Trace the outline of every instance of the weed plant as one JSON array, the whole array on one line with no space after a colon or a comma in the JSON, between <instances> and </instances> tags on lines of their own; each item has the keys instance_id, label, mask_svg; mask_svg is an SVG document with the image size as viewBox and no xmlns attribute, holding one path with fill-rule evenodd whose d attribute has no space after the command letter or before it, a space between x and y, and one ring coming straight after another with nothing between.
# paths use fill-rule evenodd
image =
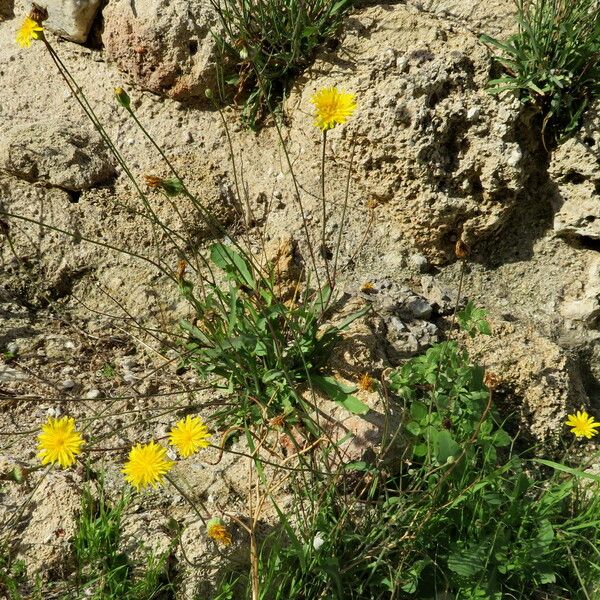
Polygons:
<instances>
[{"instance_id":1,"label":"weed plant","mask_svg":"<svg viewBox=\"0 0 600 600\"><path fill-rule=\"evenodd\" d=\"M347 12L353 4L353 0L211 0L220 20L222 31L218 38L226 59L234 63L237 71L235 75L227 77L226 83L237 88L236 97L245 96L243 114L247 123L253 128L270 112L284 93L291 80L309 65L319 45L334 38Z\"/></svg>"},{"instance_id":2,"label":"weed plant","mask_svg":"<svg viewBox=\"0 0 600 600\"><path fill-rule=\"evenodd\" d=\"M503 42L485 35L481 39L502 52L496 59L505 69L505 75L490 82L490 92L495 93L511 90L517 91L524 102L530 104L543 115L543 130L552 144L574 133L580 125L583 113L593 100L600 96L600 9L597 0L516 0L518 32Z\"/></svg>"},{"instance_id":3,"label":"weed plant","mask_svg":"<svg viewBox=\"0 0 600 600\"><path fill-rule=\"evenodd\" d=\"M296 512L280 513L281 525L264 544L258 563L261 595L254 594L244 573L234 572L223 583L216 597L220 600L244 598L271 600L322 598L368 600L398 598L484 600L521 599L589 599L598 582L600 498L598 477L554 462L530 460L515 450L515 442L505 430L492 401L493 377L473 363L455 340L436 344L422 356L410 360L389 375L389 386L405 409L400 454L393 463L352 463L332 481L315 479L313 485L296 491ZM468 330L475 326L464 311L460 318ZM476 310L476 319L481 327L482 311Z\"/></svg>"},{"instance_id":4,"label":"weed plant","mask_svg":"<svg viewBox=\"0 0 600 600\"><path fill-rule=\"evenodd\" d=\"M339 338L340 333L354 319L362 315L364 311L356 313L337 326L320 326L320 319L329 301L330 289L327 285L319 291L306 290L301 298L284 301L275 293L276 283L273 268L269 269L269 275L258 276L253 273L251 265L231 247L218 244L211 247L211 261L227 273L228 281L221 287L216 285L200 298L195 295L192 283L182 278L180 284L182 295L193 305L197 320L197 326L183 320L182 326L189 334L190 338L186 345L186 362L199 372L203 379L217 374L224 382L226 389L235 394L235 402L216 412L213 417L221 428L248 425L277 417L284 418L290 423L298 423L298 408L302 408L302 401L296 392L298 384L307 381L329 391L319 371ZM333 398L357 413L366 408L348 395L342 385L336 385ZM306 417L312 408L305 405L303 413Z\"/></svg>"},{"instance_id":5,"label":"weed plant","mask_svg":"<svg viewBox=\"0 0 600 600\"><path fill-rule=\"evenodd\" d=\"M84 488L82 496L82 506L73 543L73 550L76 573L73 587L81 596L95 600L113 600L117 598L127 600L142 600L159 599L168 597L167 592L172 589L167 570L167 561L170 550L159 557L149 552L145 567L134 572L133 566L121 547L122 527L122 520L129 503L127 495L112 503L106 497L101 481L98 492L94 494L90 488Z\"/></svg>"}]
</instances>

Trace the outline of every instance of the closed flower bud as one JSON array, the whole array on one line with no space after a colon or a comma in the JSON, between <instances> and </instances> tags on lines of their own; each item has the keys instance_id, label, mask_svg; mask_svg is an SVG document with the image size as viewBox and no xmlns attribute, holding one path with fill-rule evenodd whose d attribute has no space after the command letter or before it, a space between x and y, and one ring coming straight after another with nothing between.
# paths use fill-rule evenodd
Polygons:
<instances>
[{"instance_id":1,"label":"closed flower bud","mask_svg":"<svg viewBox=\"0 0 600 600\"><path fill-rule=\"evenodd\" d=\"M130 98L126 91L121 87L117 87L114 91L117 100L119 104L128 110L130 110Z\"/></svg>"}]
</instances>

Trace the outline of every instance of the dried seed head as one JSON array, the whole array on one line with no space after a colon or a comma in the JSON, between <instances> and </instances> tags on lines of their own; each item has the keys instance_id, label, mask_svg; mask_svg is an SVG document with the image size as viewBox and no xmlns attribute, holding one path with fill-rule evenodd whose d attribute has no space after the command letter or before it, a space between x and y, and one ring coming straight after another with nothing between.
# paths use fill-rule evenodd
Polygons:
<instances>
[{"instance_id":1,"label":"dried seed head","mask_svg":"<svg viewBox=\"0 0 600 600\"><path fill-rule=\"evenodd\" d=\"M493 390L499 386L500 382L500 378L493 373L489 371L485 373L484 379L484 383L488 389Z\"/></svg>"},{"instance_id":2,"label":"dried seed head","mask_svg":"<svg viewBox=\"0 0 600 600\"><path fill-rule=\"evenodd\" d=\"M367 373L364 373L361 377L357 383L360 390L367 391L373 391L376 382L374 378Z\"/></svg>"},{"instance_id":3,"label":"dried seed head","mask_svg":"<svg viewBox=\"0 0 600 600\"><path fill-rule=\"evenodd\" d=\"M375 284L371 281L367 281L361 285L360 291L364 293L369 294L376 292Z\"/></svg>"},{"instance_id":4,"label":"dried seed head","mask_svg":"<svg viewBox=\"0 0 600 600\"><path fill-rule=\"evenodd\" d=\"M178 261L177 274L177 279L181 281L182 280L184 279L186 271L187 265L186 261L182 259Z\"/></svg>"},{"instance_id":5,"label":"dried seed head","mask_svg":"<svg viewBox=\"0 0 600 600\"><path fill-rule=\"evenodd\" d=\"M39 24L48 19L48 12L46 8L40 6L35 3L32 3L32 7L28 17L34 21Z\"/></svg>"},{"instance_id":6,"label":"dried seed head","mask_svg":"<svg viewBox=\"0 0 600 600\"><path fill-rule=\"evenodd\" d=\"M459 238L456 243L455 248L455 253L458 258L467 258L470 253L470 248L463 240Z\"/></svg>"}]
</instances>

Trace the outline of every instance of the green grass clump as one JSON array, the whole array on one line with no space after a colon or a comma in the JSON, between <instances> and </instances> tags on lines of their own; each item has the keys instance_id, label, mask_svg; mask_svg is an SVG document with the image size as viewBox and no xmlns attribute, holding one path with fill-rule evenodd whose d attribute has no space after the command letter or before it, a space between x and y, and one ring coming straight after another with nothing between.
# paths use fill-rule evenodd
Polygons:
<instances>
[{"instance_id":1,"label":"green grass clump","mask_svg":"<svg viewBox=\"0 0 600 600\"><path fill-rule=\"evenodd\" d=\"M538 109L544 115L544 131L548 129L552 143L575 132L580 124L582 115L592 100L600 96L600 9L597 0L516 0L518 31L505 42L486 36L481 37L483 41L494 46L502 51L502 55L495 58L506 70L505 75L490 82L490 90L495 94L509 89L518 91L523 99Z\"/></svg>"},{"instance_id":2,"label":"green grass clump","mask_svg":"<svg viewBox=\"0 0 600 600\"><path fill-rule=\"evenodd\" d=\"M106 499L102 486L96 496L88 489L84 489L82 497L82 506L73 543L73 551L76 568L74 587L81 596L95 600L113 600L117 598L127 600L135 600L164 599L172 596L172 585L169 581L167 570L168 553L162 556L148 555L147 562L144 568L134 573L133 566L120 547L123 515L129 499L125 496L113 504Z\"/></svg>"},{"instance_id":3,"label":"green grass clump","mask_svg":"<svg viewBox=\"0 0 600 600\"><path fill-rule=\"evenodd\" d=\"M237 73L226 81L237 88L239 94L246 95L244 114L247 123L254 128L269 112L284 92L289 81L309 65L318 46L336 35L345 14L353 4L353 0L212 0L223 30L219 37L224 53L235 63Z\"/></svg>"},{"instance_id":4,"label":"green grass clump","mask_svg":"<svg viewBox=\"0 0 600 600\"><path fill-rule=\"evenodd\" d=\"M364 313L356 313L338 326L322 326L323 314L330 300L330 290L326 285L318 292L305 292L301 298L284 300L277 294L273 271L260 272L230 246L216 244L211 247L211 262L226 273L227 281L222 287L215 285L202 294L196 294L191 281L181 280L180 287L182 293L195 309L197 323L181 322L189 337L186 344L186 362L200 373L203 378L220 377L225 388L233 394L232 401L212 416L221 427L248 425L283 416L290 423L298 422L298 415L307 415L312 407L304 406L296 390L299 383L307 382L320 387L334 399L353 412L362 412L367 408L332 378L320 376L320 369L338 340L341 332L351 321Z\"/></svg>"},{"instance_id":5,"label":"green grass clump","mask_svg":"<svg viewBox=\"0 0 600 600\"><path fill-rule=\"evenodd\" d=\"M515 439L508 434L492 402L492 390L487 387L484 368L471 363L466 351L454 340L435 345L422 356L410 360L389 375L388 387L403 406L403 422L398 431L401 450L391 462L351 463L333 478L318 478L296 491L297 511L279 515L281 525L262 547L257 572L260 600L306 600L315 598L368 600L456 598L461 600L544 599L590 600L600 566L597 546L600 541L600 502L598 476L589 475L580 468L530 458L516 449ZM252 578L236 572L222 584L217 599L251 599ZM472 309L461 314L459 321L469 333L475 327L488 331L482 311Z\"/></svg>"}]
</instances>

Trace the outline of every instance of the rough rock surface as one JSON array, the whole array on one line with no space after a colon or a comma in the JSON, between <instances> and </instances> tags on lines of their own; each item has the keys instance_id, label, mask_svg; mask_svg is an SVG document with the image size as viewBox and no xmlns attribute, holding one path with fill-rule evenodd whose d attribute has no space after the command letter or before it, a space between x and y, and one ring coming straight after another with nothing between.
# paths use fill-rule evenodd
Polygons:
<instances>
[{"instance_id":1,"label":"rough rock surface","mask_svg":"<svg viewBox=\"0 0 600 600\"><path fill-rule=\"evenodd\" d=\"M26 125L19 125L9 130L0 143L0 169L29 182L39 182L72 191L81 191L109 181L115 176L115 171L104 143L96 133L74 122L60 118L40 121Z\"/></svg>"},{"instance_id":2,"label":"rough rock surface","mask_svg":"<svg viewBox=\"0 0 600 600\"><path fill-rule=\"evenodd\" d=\"M472 359L481 364L498 379L499 383L493 397L505 414L517 414L521 430L529 440L548 450L558 448L567 415L578 410L585 410L590 402L584 388L578 368L568 354L556 344L532 329L501 321L491 321L493 336L479 336L468 342Z\"/></svg>"},{"instance_id":3,"label":"rough rock surface","mask_svg":"<svg viewBox=\"0 0 600 600\"><path fill-rule=\"evenodd\" d=\"M180 100L204 96L205 88L214 87L216 74L215 61L216 42L210 31L217 21L209 2L201 0L178 0L166 3L161 0L143 0L134 4L126 0L111 0L103 11L104 31L102 37L107 57L116 63L119 69L130 75L136 85L156 93Z\"/></svg>"},{"instance_id":4,"label":"rough rock surface","mask_svg":"<svg viewBox=\"0 0 600 600\"><path fill-rule=\"evenodd\" d=\"M600 240L600 104L597 104L588 111L581 130L573 137L560 146L553 154L549 169L549 173L558 189L558 196L556 204L557 211L554 220L554 229L560 236Z\"/></svg>"},{"instance_id":5,"label":"rough rock surface","mask_svg":"<svg viewBox=\"0 0 600 600\"><path fill-rule=\"evenodd\" d=\"M69 40L80 43L85 42L101 2L101 0L41 0L38 4L48 10L48 20L44 21L44 26L58 35Z\"/></svg>"},{"instance_id":6,"label":"rough rock surface","mask_svg":"<svg viewBox=\"0 0 600 600\"><path fill-rule=\"evenodd\" d=\"M454 242L460 237L471 245L500 228L509 216L524 185L531 156L519 132L524 126L519 102L507 100L502 103L485 92L491 66L490 54L474 34L459 26L452 27L442 20L402 5L389 7L375 7L360 19L350 20L340 54L323 56L300 83L288 104L306 106L315 90L325 86L340 85L357 93L359 107L355 116L341 134L332 136L332 150L340 162L349 162L352 142L356 142L356 172L364 187L362 193L383 208L397 224L396 234L410 240L428 257L440 262L451 258Z\"/></svg>"},{"instance_id":7,"label":"rough rock surface","mask_svg":"<svg viewBox=\"0 0 600 600\"><path fill-rule=\"evenodd\" d=\"M462 0L408 0L408 3L424 11L436 14L451 20L457 20L462 23L467 24L474 29L479 29L489 34L507 36L515 26L514 14L516 5L510 0L491 0L485 3L477 2L466 2Z\"/></svg>"},{"instance_id":8,"label":"rough rock surface","mask_svg":"<svg viewBox=\"0 0 600 600\"><path fill-rule=\"evenodd\" d=\"M35 479L42 479L38 488L33 491L31 504L25 507L21 523L24 527L18 538L12 540L17 555L26 562L29 576L46 575L54 570L61 572L66 563L65 559L70 551L70 542L76 527L76 518L81 502L79 490L80 480L73 472L64 473L54 469L45 476L35 476ZM22 503L16 498L9 494L0 505L0 521L4 524L15 518Z\"/></svg>"}]
</instances>

